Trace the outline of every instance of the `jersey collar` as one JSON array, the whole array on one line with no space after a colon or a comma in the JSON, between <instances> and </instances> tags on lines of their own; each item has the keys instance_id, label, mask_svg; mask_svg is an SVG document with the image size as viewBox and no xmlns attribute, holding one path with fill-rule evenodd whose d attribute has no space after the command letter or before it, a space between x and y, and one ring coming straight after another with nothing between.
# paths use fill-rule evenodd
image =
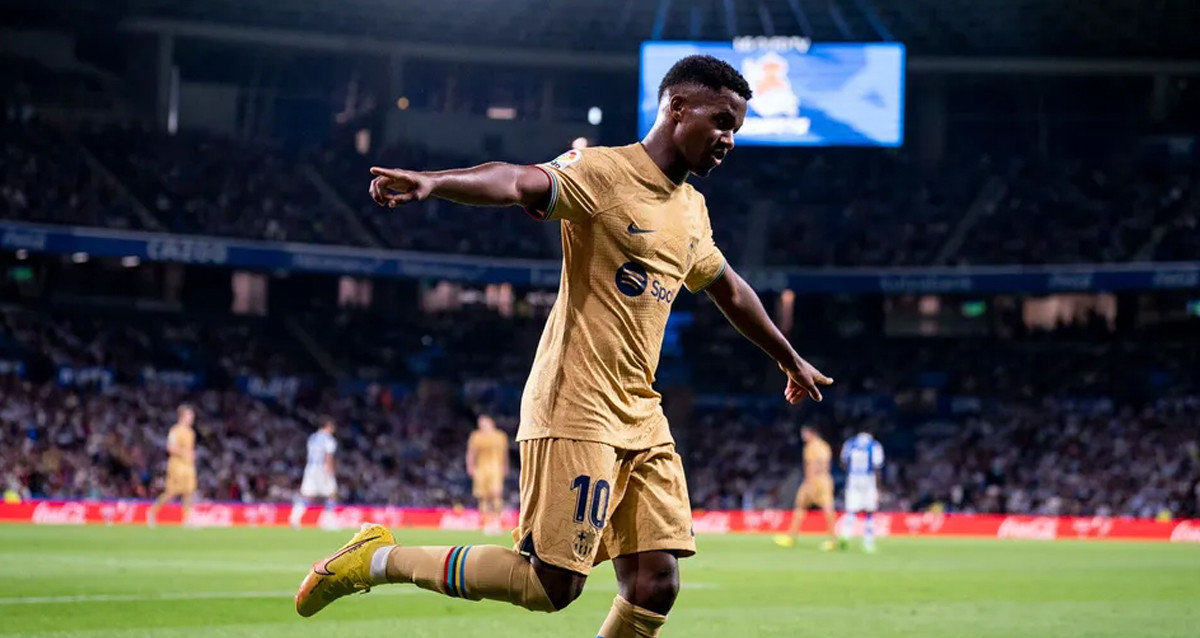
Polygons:
<instances>
[{"instance_id":1,"label":"jersey collar","mask_svg":"<svg viewBox=\"0 0 1200 638\"><path fill-rule=\"evenodd\" d=\"M652 159L640 141L629 146L633 147L629 154L635 167L651 186L666 193L670 193L682 186L684 182L676 183L671 180Z\"/></svg>"}]
</instances>

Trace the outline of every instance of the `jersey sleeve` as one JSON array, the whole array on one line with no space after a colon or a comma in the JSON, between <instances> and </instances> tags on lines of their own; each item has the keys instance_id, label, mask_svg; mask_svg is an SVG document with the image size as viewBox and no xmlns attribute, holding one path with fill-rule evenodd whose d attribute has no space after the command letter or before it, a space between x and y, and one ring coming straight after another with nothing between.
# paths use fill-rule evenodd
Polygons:
<instances>
[{"instance_id":1,"label":"jersey sleeve","mask_svg":"<svg viewBox=\"0 0 1200 638\"><path fill-rule=\"evenodd\" d=\"M167 446L174 446L178 444L179 440L179 433L174 429L169 431L167 439Z\"/></svg>"},{"instance_id":2,"label":"jersey sleeve","mask_svg":"<svg viewBox=\"0 0 1200 638\"><path fill-rule=\"evenodd\" d=\"M326 442L326 455L333 455L337 450L338 445L336 439L329 437Z\"/></svg>"},{"instance_id":3,"label":"jersey sleeve","mask_svg":"<svg viewBox=\"0 0 1200 638\"><path fill-rule=\"evenodd\" d=\"M883 466L885 458L884 452L882 446L876 441L872 446L871 457L872 455L872 467L878 468Z\"/></svg>"},{"instance_id":4,"label":"jersey sleeve","mask_svg":"<svg viewBox=\"0 0 1200 638\"><path fill-rule=\"evenodd\" d=\"M611 165L598 149L592 150L572 150L551 161L535 166L549 177L551 185L549 201L544 211L529 211L532 216L540 220L564 220L577 223L586 221L607 208L606 202L613 179Z\"/></svg>"},{"instance_id":5,"label":"jersey sleeve","mask_svg":"<svg viewBox=\"0 0 1200 638\"><path fill-rule=\"evenodd\" d=\"M726 268L726 259L715 243L706 206L703 211L703 225L701 237L692 249L692 264L686 275L684 283L688 290L694 294L701 292L723 275Z\"/></svg>"}]
</instances>

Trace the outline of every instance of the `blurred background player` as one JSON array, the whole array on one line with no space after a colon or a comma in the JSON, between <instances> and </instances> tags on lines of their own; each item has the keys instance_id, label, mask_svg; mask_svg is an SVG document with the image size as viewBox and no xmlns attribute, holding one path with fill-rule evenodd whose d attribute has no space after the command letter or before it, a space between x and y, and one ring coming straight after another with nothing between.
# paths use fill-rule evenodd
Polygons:
<instances>
[{"instance_id":1,"label":"blurred background player","mask_svg":"<svg viewBox=\"0 0 1200 638\"><path fill-rule=\"evenodd\" d=\"M863 546L865 551L873 553L875 548L874 514L878 508L877 472L884 462L884 452L880 443L868 432L861 432L845 442L841 452L840 459L847 472L847 479L845 491L845 507L847 515L842 523L841 536L843 542L854 533L857 523L858 513L866 512L866 519L863 531Z\"/></svg>"},{"instance_id":2,"label":"blurred background player","mask_svg":"<svg viewBox=\"0 0 1200 638\"><path fill-rule=\"evenodd\" d=\"M326 418L319 429L307 439L307 461L299 494L295 501L289 520L292 527L299 528L310 499L321 498L325 500L325 510L329 511L335 504L338 490L335 472L334 456L337 449L337 442L333 435L336 426L332 419ZM329 526L323 520L322 526Z\"/></svg>"},{"instance_id":3,"label":"blurred background player","mask_svg":"<svg viewBox=\"0 0 1200 638\"><path fill-rule=\"evenodd\" d=\"M467 448L466 464L467 472L473 482L473 496L477 499L483 531L488 534L500 533L503 502L502 492L504 481L508 472L508 438L505 432L497 428L494 419L488 415L480 415L477 420L477 428L469 437Z\"/></svg>"},{"instance_id":4,"label":"blurred background player","mask_svg":"<svg viewBox=\"0 0 1200 638\"><path fill-rule=\"evenodd\" d=\"M811 427L806 426L801 429L801 437L804 443L803 459L804 465L804 477L796 494L794 510L791 527L788 534L776 536L776 543L785 547L794 547L808 509L815 506L820 507L825 516L829 537L822 545L822 550L831 550L838 545L835 522L833 478L831 474L832 450L828 443ZM842 540L843 548L846 541Z\"/></svg>"},{"instance_id":5,"label":"blurred background player","mask_svg":"<svg viewBox=\"0 0 1200 638\"><path fill-rule=\"evenodd\" d=\"M188 524L192 499L197 487L195 463L195 432L193 428L195 413L190 405L184 404L177 407L177 422L171 427L167 439L168 460L164 491L147 512L147 525L153 528L156 524L156 516L159 509L163 504L177 497L181 499L182 509L182 523Z\"/></svg>"}]
</instances>

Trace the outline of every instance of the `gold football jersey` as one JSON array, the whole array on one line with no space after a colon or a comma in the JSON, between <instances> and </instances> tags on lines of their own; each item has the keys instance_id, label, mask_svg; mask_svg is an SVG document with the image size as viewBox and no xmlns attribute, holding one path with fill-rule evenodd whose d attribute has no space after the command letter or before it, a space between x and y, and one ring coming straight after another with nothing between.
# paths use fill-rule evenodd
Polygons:
<instances>
[{"instance_id":1,"label":"gold football jersey","mask_svg":"<svg viewBox=\"0 0 1200 638\"><path fill-rule=\"evenodd\" d=\"M487 433L477 430L470 435L467 446L474 452L476 467L484 469L485 471L498 470L502 467L508 451L508 437L503 431L497 430Z\"/></svg>"},{"instance_id":2,"label":"gold football jersey","mask_svg":"<svg viewBox=\"0 0 1200 638\"><path fill-rule=\"evenodd\" d=\"M171 426L168 436L168 443L188 451L193 451L195 444L195 433L194 429L178 424ZM181 455L169 454L168 465L168 469L194 469L194 457L187 455Z\"/></svg>"},{"instance_id":3,"label":"gold football jersey","mask_svg":"<svg viewBox=\"0 0 1200 638\"><path fill-rule=\"evenodd\" d=\"M803 455L805 466L805 480L819 477L831 475L830 466L832 458L832 451L830 445L821 438L815 438L804 445Z\"/></svg>"},{"instance_id":4,"label":"gold football jersey","mask_svg":"<svg viewBox=\"0 0 1200 638\"><path fill-rule=\"evenodd\" d=\"M675 184L662 172L639 143L619 148L597 147L571 151L540 167L551 179L551 197L546 211L532 211L538 218L561 220L563 263L558 297L546 323L523 395L518 441L550 437L601 442L623 449L640 450L673 441L657 393L653 387L668 315L682 286L697 294L723 274L726 260L714 242L704 197L689 184Z\"/></svg>"}]
</instances>

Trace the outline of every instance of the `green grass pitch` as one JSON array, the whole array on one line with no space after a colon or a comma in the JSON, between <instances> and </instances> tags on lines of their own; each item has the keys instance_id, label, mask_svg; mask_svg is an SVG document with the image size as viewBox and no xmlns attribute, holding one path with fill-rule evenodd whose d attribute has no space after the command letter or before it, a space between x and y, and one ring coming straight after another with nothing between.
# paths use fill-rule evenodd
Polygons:
<instances>
[{"instance_id":1,"label":"green grass pitch","mask_svg":"<svg viewBox=\"0 0 1200 638\"><path fill-rule=\"evenodd\" d=\"M663 635L692 638L821 637L885 638L890 637L952 638L1200 636L1200 546L1114 542L1030 542L986 540L884 539L880 554L818 552L816 537L794 549L778 549L767 536L700 537L700 555L682 562L683 589ZM611 566L598 566L582 599L558 615L533 614L502 603L452 600L408 587L392 586L341 601L310 620L295 616L291 595L310 563L336 549L351 533L273 529L199 529L120 527L44 527L0 525L0 636L77 637L232 637L509 638L537 636L593 638L616 591ZM401 531L401 543L450 544L488 542L472 534Z\"/></svg>"}]
</instances>

